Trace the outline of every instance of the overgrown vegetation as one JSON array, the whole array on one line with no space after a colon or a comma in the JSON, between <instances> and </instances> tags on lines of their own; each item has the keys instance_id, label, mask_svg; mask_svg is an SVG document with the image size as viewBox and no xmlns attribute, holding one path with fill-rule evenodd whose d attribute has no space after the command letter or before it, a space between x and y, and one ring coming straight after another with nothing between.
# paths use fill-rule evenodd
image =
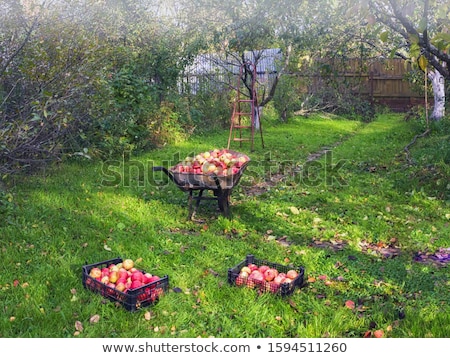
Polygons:
<instances>
[{"instance_id":1,"label":"overgrown vegetation","mask_svg":"<svg viewBox=\"0 0 450 358\"><path fill-rule=\"evenodd\" d=\"M0 223L1 261L0 298L4 306L0 324L0 336L5 337L234 337L362 337L381 333L385 337L448 337L450 324L448 262L433 261L431 253L450 248L449 166L447 152L448 132L434 128L430 136L422 138L410 151L417 165L406 162L403 148L419 131L400 115L383 114L369 124L324 114L289 119L286 124L264 125L265 149L255 142L255 151L249 154L252 161L232 195L231 218L219 216L215 202L201 202L195 221L187 221L187 196L164 176L150 171L153 165L168 165L182 156L225 145L228 134L226 130L194 137L182 143L174 144L117 162L99 162L82 158L33 175L16 178L0 199L2 217L8 218ZM82 287L81 266L119 256L135 259L138 266L148 271L169 275L171 289L156 305L131 313ZM302 265L306 270L306 284L291 296L283 298L227 285L227 270L249 254L283 264ZM111 184L105 165L112 165L121 176L119 183ZM415 260L418 252L431 254L425 262ZM422 160L433 164L433 168L420 165Z\"/></svg>"},{"instance_id":2,"label":"overgrown vegetation","mask_svg":"<svg viewBox=\"0 0 450 358\"><path fill-rule=\"evenodd\" d=\"M355 79L342 81L336 74L344 70L351 58L362 62L380 54L376 48L385 47L386 34L380 35L382 28L367 25L368 8L350 2L349 6L335 6L327 1L309 2L251 2L242 7L238 3L209 0L202 7L198 2L184 1L174 3L165 1L139 2L124 0L105 2L94 0L72 1L26 1L4 0L0 17L0 170L2 177L19 172L29 172L43 165L74 157L118 158L124 151L136 153L181 141L195 134L228 127L235 74L231 75L233 83L221 83L221 90L205 90L212 87L201 84L193 92L190 74L185 72L198 54L218 53L240 59L246 51L278 48L284 56L271 75L276 86L268 86L259 102L269 102L265 109L275 110L283 122L295 114L307 115L319 111L327 111L353 119L371 120L375 113L373 105L357 93ZM445 47L445 37L439 43Z\"/></svg>"}]
</instances>

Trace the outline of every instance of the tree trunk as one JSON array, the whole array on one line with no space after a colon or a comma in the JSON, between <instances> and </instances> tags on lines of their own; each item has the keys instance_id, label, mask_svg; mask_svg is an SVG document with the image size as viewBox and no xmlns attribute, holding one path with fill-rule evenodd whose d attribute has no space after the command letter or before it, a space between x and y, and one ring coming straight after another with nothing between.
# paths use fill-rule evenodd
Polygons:
<instances>
[{"instance_id":1,"label":"tree trunk","mask_svg":"<svg viewBox=\"0 0 450 358\"><path fill-rule=\"evenodd\" d=\"M443 75L435 69L432 71L430 71L428 76L432 83L432 87L434 96L434 104L433 111L430 118L433 120L438 121L442 119L445 115L445 80Z\"/></svg>"}]
</instances>

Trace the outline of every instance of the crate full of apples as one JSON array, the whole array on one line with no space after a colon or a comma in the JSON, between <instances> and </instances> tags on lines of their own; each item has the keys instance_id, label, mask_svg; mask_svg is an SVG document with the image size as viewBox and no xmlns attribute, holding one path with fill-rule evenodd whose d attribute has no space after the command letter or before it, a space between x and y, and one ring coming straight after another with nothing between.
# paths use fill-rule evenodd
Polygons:
<instances>
[{"instance_id":1,"label":"crate full of apples","mask_svg":"<svg viewBox=\"0 0 450 358\"><path fill-rule=\"evenodd\" d=\"M257 289L261 292L268 292L285 296L292 294L296 287L302 287L304 282L304 267L297 267L287 266L255 258L254 255L247 255L245 259L234 267L228 270L228 280L229 284L248 288Z\"/></svg>"},{"instance_id":2,"label":"crate full of apples","mask_svg":"<svg viewBox=\"0 0 450 358\"><path fill-rule=\"evenodd\" d=\"M82 283L85 288L100 294L112 301L118 302L124 306L128 311L134 311L146 306L156 303L168 290L169 283L169 279L167 275L161 277L155 274L136 268L133 260L118 258L92 264L82 266Z\"/></svg>"}]
</instances>

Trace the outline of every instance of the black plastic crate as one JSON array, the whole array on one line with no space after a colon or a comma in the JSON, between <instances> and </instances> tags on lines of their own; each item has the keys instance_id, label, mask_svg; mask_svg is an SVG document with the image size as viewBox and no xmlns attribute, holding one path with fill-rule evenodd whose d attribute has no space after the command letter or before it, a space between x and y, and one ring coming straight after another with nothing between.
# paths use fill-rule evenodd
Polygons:
<instances>
[{"instance_id":1,"label":"black plastic crate","mask_svg":"<svg viewBox=\"0 0 450 358\"><path fill-rule=\"evenodd\" d=\"M118 302L124 306L128 311L135 311L141 308L154 304L168 291L169 285L169 277L166 275L160 278L159 280L146 284L135 289L128 289L127 291L123 292L109 286L95 278L91 277L89 274L92 268L99 267L100 269L108 267L112 264L118 264L124 260L120 257L96 263L84 265L82 268L82 280L83 286L87 289L100 294L114 302ZM137 269L144 274L147 273L143 270Z\"/></svg>"},{"instance_id":2,"label":"black plastic crate","mask_svg":"<svg viewBox=\"0 0 450 358\"><path fill-rule=\"evenodd\" d=\"M248 287L257 289L261 292L268 292L285 296L292 294L297 286L299 289L304 283L304 275L305 271L304 267L299 267L285 266L280 264L257 258L253 255L247 255L245 259L234 267L229 269L228 270L228 282L230 285L234 285L242 287ZM296 278L291 280L291 282L277 283L273 281L266 281L265 279L261 280L248 277L240 277L240 272L244 266L249 266L251 263L259 267L264 265L276 269L280 274L281 272L286 273L291 270L295 270L298 274Z\"/></svg>"}]
</instances>

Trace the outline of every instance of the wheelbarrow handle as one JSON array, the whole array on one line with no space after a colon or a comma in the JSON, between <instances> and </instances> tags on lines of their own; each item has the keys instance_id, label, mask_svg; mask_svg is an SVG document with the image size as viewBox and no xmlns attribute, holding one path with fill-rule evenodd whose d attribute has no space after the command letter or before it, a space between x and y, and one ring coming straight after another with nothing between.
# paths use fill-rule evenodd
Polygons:
<instances>
[{"instance_id":1,"label":"wheelbarrow handle","mask_svg":"<svg viewBox=\"0 0 450 358\"><path fill-rule=\"evenodd\" d=\"M171 180L175 182L175 179L170 171L166 168L162 166L153 166L152 168L153 172L159 171L163 171L170 179Z\"/></svg>"},{"instance_id":2,"label":"wheelbarrow handle","mask_svg":"<svg viewBox=\"0 0 450 358\"><path fill-rule=\"evenodd\" d=\"M166 168L162 166L153 166L152 169L154 171L161 171L168 172Z\"/></svg>"}]
</instances>

